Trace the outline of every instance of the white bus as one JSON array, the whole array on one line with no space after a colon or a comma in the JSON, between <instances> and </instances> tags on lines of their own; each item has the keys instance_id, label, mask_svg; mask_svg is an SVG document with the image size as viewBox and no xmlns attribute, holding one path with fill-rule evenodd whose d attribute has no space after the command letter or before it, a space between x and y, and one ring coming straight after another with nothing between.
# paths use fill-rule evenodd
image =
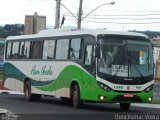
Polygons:
<instances>
[{"instance_id":1,"label":"white bus","mask_svg":"<svg viewBox=\"0 0 160 120\"><path fill-rule=\"evenodd\" d=\"M120 108L125 110L129 109L131 103L135 102L140 103L144 103L151 102L153 95L153 78L154 74L153 65L153 60L152 45L147 36L138 33L124 32L112 32L104 30L82 30L78 31L48 30L42 31L38 34L30 35L13 36L6 39L4 67L4 86L12 90L24 92L26 101L37 100L41 99L41 95L58 96L60 97L62 101L67 101L72 102L74 107L80 107L85 102L93 102L120 103Z\"/></svg>"}]
</instances>

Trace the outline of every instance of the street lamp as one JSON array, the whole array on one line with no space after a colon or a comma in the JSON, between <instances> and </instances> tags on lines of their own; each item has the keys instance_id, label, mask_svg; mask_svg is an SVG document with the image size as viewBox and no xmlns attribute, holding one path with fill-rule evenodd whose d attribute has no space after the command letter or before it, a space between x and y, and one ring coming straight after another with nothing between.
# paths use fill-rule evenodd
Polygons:
<instances>
[{"instance_id":1,"label":"street lamp","mask_svg":"<svg viewBox=\"0 0 160 120\"><path fill-rule=\"evenodd\" d=\"M81 19L81 21L89 15L100 7L108 4L114 5L115 3L116 2L112 1L111 2L99 5L99 6L94 9Z\"/></svg>"},{"instance_id":2,"label":"street lamp","mask_svg":"<svg viewBox=\"0 0 160 120\"><path fill-rule=\"evenodd\" d=\"M55 0L57 3L56 11L56 15L55 20L56 18L55 23L55 28L59 28L60 18L60 5L62 5L71 15L72 13L72 15L78 22L78 24L77 29L81 29L81 21L89 15L100 7L108 4L114 5L115 3L116 2L112 1L108 3L102 4L97 7L90 12L82 18L81 19L82 14L80 12L78 18L64 5L61 3L61 0ZM83 11L82 10L82 1L84 0L80 0L80 7L79 12Z\"/></svg>"},{"instance_id":3,"label":"street lamp","mask_svg":"<svg viewBox=\"0 0 160 120\"><path fill-rule=\"evenodd\" d=\"M79 14L78 25L77 29L81 29L81 21L89 15L100 7L108 4L114 5L115 3L116 2L112 1L111 2L99 5L99 6L94 9L82 18L81 19L81 14ZM82 8L82 7L81 6L81 8ZM80 11L80 10L79 9L79 11Z\"/></svg>"}]
</instances>

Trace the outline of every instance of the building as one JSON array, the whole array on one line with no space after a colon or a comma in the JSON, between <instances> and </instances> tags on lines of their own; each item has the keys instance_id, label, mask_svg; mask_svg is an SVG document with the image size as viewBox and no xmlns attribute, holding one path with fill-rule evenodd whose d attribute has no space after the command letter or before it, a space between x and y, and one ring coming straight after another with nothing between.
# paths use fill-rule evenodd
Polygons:
<instances>
[{"instance_id":1,"label":"building","mask_svg":"<svg viewBox=\"0 0 160 120\"><path fill-rule=\"evenodd\" d=\"M26 15L25 18L25 22L24 33L25 35L30 34L35 34L39 32L41 30L46 29L46 16L38 16L37 12L35 12L34 15Z\"/></svg>"},{"instance_id":2,"label":"building","mask_svg":"<svg viewBox=\"0 0 160 120\"><path fill-rule=\"evenodd\" d=\"M160 79L160 36L157 37L151 40L153 44L154 48L154 52L153 50L154 56L155 70L155 79Z\"/></svg>"}]
</instances>

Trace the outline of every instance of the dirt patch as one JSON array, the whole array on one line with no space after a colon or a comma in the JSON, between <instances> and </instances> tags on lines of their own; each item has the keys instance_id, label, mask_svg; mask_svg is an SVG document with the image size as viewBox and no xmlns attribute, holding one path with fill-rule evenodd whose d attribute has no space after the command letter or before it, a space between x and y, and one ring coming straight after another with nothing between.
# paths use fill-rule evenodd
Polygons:
<instances>
[{"instance_id":1,"label":"dirt patch","mask_svg":"<svg viewBox=\"0 0 160 120\"><path fill-rule=\"evenodd\" d=\"M0 90L7 90L7 88L4 88L3 81L0 81Z\"/></svg>"}]
</instances>

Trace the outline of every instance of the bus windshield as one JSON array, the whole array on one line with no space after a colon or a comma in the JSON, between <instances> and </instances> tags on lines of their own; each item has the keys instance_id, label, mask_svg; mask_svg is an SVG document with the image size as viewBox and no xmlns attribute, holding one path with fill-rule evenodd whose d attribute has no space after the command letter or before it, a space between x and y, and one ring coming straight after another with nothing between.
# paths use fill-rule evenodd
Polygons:
<instances>
[{"instance_id":1,"label":"bus windshield","mask_svg":"<svg viewBox=\"0 0 160 120\"><path fill-rule=\"evenodd\" d=\"M150 42L146 40L142 40L134 38L130 39L126 37L127 38L121 38L115 39L117 38L111 39L101 38L99 39L100 43L100 57L98 60L98 72L108 75L116 77L124 77L129 78L127 77L136 78L142 78L153 75L153 64L152 47Z\"/></svg>"}]
</instances>

